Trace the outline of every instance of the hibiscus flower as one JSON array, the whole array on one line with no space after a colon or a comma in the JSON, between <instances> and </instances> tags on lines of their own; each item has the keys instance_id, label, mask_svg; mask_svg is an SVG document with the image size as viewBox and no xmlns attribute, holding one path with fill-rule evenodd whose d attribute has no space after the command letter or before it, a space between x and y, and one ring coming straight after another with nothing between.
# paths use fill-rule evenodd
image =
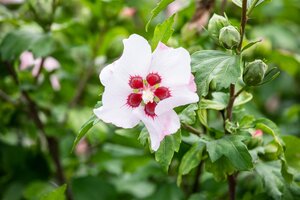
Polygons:
<instances>
[{"instance_id":1,"label":"hibiscus flower","mask_svg":"<svg viewBox=\"0 0 300 200\"><path fill-rule=\"evenodd\" d=\"M178 106L197 102L200 99L196 93L196 87L192 73L191 75L190 57L189 53L183 48L172 48L168 47L161 42L152 54L151 48L147 41L139 35L133 34L129 38L124 40L124 48L122 56L117 60L103 69L100 74L100 80L105 88L102 97L102 106L94 110L95 115L106 123L111 123L119 127L126 128L131 128L137 125L141 121L144 123L149 133L151 142L151 147L155 152L159 147L160 143L166 135L175 134L180 127L179 117L173 109Z\"/></svg>"}]
</instances>

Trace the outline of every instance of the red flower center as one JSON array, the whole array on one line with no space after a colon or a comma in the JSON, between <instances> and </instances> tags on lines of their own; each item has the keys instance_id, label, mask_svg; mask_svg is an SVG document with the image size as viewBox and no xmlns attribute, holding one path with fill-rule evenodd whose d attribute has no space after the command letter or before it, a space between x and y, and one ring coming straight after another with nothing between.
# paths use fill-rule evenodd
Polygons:
<instances>
[{"instance_id":1,"label":"red flower center","mask_svg":"<svg viewBox=\"0 0 300 200\"><path fill-rule=\"evenodd\" d=\"M159 74L157 73L149 73L146 77L146 79L141 78L143 77L137 76L130 76L129 82L129 86L133 89L133 92L128 95L127 99L127 103L130 107L135 108L141 105L141 103L144 107L145 114L153 118L156 116L155 111L156 106L158 102L171 96L170 90L166 87L162 86L160 87L161 80L162 80Z\"/></svg>"},{"instance_id":2,"label":"red flower center","mask_svg":"<svg viewBox=\"0 0 300 200\"><path fill-rule=\"evenodd\" d=\"M161 87L157 88L154 92L155 96L156 96L161 100L165 99L171 96L169 89L165 87Z\"/></svg>"},{"instance_id":3,"label":"red flower center","mask_svg":"<svg viewBox=\"0 0 300 200\"><path fill-rule=\"evenodd\" d=\"M153 86L160 83L161 81L161 77L156 73L151 73L147 75L146 79L149 85L152 86Z\"/></svg>"},{"instance_id":4,"label":"red flower center","mask_svg":"<svg viewBox=\"0 0 300 200\"><path fill-rule=\"evenodd\" d=\"M146 104L144 110L147 115L151 117L155 117L156 116L155 112L155 108L157 104L156 102L150 102Z\"/></svg>"},{"instance_id":5,"label":"red flower center","mask_svg":"<svg viewBox=\"0 0 300 200\"><path fill-rule=\"evenodd\" d=\"M131 76L129 82L130 87L134 89L138 89L143 88L143 81L142 77L138 76Z\"/></svg>"},{"instance_id":6,"label":"red flower center","mask_svg":"<svg viewBox=\"0 0 300 200\"><path fill-rule=\"evenodd\" d=\"M127 100L127 104L132 107L138 107L140 104L142 100L142 94L136 93L132 93L128 96Z\"/></svg>"}]
</instances>

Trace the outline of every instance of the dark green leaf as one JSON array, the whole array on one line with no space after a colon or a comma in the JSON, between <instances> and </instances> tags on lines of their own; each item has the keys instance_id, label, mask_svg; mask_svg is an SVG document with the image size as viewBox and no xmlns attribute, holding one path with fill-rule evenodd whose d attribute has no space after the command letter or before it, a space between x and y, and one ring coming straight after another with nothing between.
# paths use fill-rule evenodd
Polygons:
<instances>
[{"instance_id":1,"label":"dark green leaf","mask_svg":"<svg viewBox=\"0 0 300 200\"><path fill-rule=\"evenodd\" d=\"M243 138L243 137L235 135L231 136L226 136L220 139L208 142L207 145L207 150L209 154L210 158L213 163L219 159L223 156L227 157L236 169L241 170L247 170L252 168L253 167L252 160L251 156L248 150L246 145L242 142Z\"/></svg>"},{"instance_id":2,"label":"dark green leaf","mask_svg":"<svg viewBox=\"0 0 300 200\"><path fill-rule=\"evenodd\" d=\"M1 58L4 60L10 60L17 59L20 55L23 52L29 49L30 46L35 40L36 39L35 34L23 31L14 31L12 32L7 34L3 40L0 46L0 50Z\"/></svg>"},{"instance_id":3,"label":"dark green leaf","mask_svg":"<svg viewBox=\"0 0 300 200\"><path fill-rule=\"evenodd\" d=\"M235 55L231 55L221 51L213 50L204 50L196 52L192 55L192 68L193 72L196 72L195 83L196 81L198 94L201 96L206 96L208 92L211 81L214 80L217 87L222 88L228 88L231 83L235 83L241 75L240 62L240 57Z\"/></svg>"},{"instance_id":4,"label":"dark green leaf","mask_svg":"<svg viewBox=\"0 0 300 200\"><path fill-rule=\"evenodd\" d=\"M195 123L196 119L196 114L195 110L199 109L197 104L191 104L183 110L180 114L179 116L182 123L190 124L190 125Z\"/></svg>"},{"instance_id":5,"label":"dark green leaf","mask_svg":"<svg viewBox=\"0 0 300 200\"><path fill-rule=\"evenodd\" d=\"M148 31L148 27L149 27L151 21L163 10L171 3L175 0L161 0L157 5L151 12L151 16L149 20L146 25L146 31Z\"/></svg>"},{"instance_id":6,"label":"dark green leaf","mask_svg":"<svg viewBox=\"0 0 300 200\"><path fill-rule=\"evenodd\" d=\"M158 150L156 151L155 156L156 161L159 162L166 172L167 171L170 164L174 154L174 152L178 152L180 146L181 140L181 133L180 129L177 133L170 135L166 136L162 142L161 141L160 146Z\"/></svg>"},{"instance_id":7,"label":"dark green leaf","mask_svg":"<svg viewBox=\"0 0 300 200\"><path fill-rule=\"evenodd\" d=\"M191 170L199 165L201 161L202 157L202 153L205 147L205 143L201 142L196 142L185 154L182 159L180 164L179 169L177 183L179 186L181 182L181 176L184 175L188 174Z\"/></svg>"},{"instance_id":8,"label":"dark green leaf","mask_svg":"<svg viewBox=\"0 0 300 200\"><path fill-rule=\"evenodd\" d=\"M55 48L55 44L54 41L50 35L42 35L39 37L30 45L29 50L31 50L35 57L45 57L49 55L53 52Z\"/></svg>"},{"instance_id":9,"label":"dark green leaf","mask_svg":"<svg viewBox=\"0 0 300 200\"><path fill-rule=\"evenodd\" d=\"M286 146L285 155L286 160L288 164L289 165L297 170L299 170L300 172L300 140L298 137L290 135L286 135L288 136L283 136L282 138Z\"/></svg>"},{"instance_id":10,"label":"dark green leaf","mask_svg":"<svg viewBox=\"0 0 300 200\"><path fill-rule=\"evenodd\" d=\"M205 165L205 169L213 174L215 179L218 181L225 181L228 175L232 175L235 171L235 168L229 160L229 159L224 156L220 157L217 161L213 162L209 159L206 160Z\"/></svg>"},{"instance_id":11,"label":"dark green leaf","mask_svg":"<svg viewBox=\"0 0 300 200\"><path fill-rule=\"evenodd\" d=\"M174 21L174 16L176 15L172 15L171 17L166 20L161 24L157 25L155 28L153 37L151 45L153 51L155 49L159 42L166 43L172 35L174 31L174 29L172 28Z\"/></svg>"},{"instance_id":12,"label":"dark green leaf","mask_svg":"<svg viewBox=\"0 0 300 200\"><path fill-rule=\"evenodd\" d=\"M284 185L279 171L280 167L278 162L271 162L265 163L261 162L257 164L255 170L259 175L262 179L265 187L266 187L267 193L273 197L275 199L281 199L282 193L282 189Z\"/></svg>"}]
</instances>

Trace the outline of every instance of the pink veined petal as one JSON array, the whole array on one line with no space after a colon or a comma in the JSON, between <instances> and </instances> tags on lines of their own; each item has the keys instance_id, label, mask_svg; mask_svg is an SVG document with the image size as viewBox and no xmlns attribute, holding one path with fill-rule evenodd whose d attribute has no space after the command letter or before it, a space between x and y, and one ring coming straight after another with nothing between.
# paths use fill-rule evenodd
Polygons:
<instances>
[{"instance_id":1,"label":"pink veined petal","mask_svg":"<svg viewBox=\"0 0 300 200\"><path fill-rule=\"evenodd\" d=\"M194 80L194 77L191 73L190 80L188 87L192 92L196 92L197 88L196 84Z\"/></svg>"},{"instance_id":2,"label":"pink veined petal","mask_svg":"<svg viewBox=\"0 0 300 200\"><path fill-rule=\"evenodd\" d=\"M23 52L20 56L20 70L24 70L35 64L35 61L32 53L28 51Z\"/></svg>"},{"instance_id":3,"label":"pink veined petal","mask_svg":"<svg viewBox=\"0 0 300 200\"><path fill-rule=\"evenodd\" d=\"M162 43L160 43L155 50L152 55L152 59L151 66L149 72L157 72L162 78L161 84L168 87L172 86L176 86L188 84L190 80L191 68L190 64L191 60L189 53L183 48L176 48L176 49L168 47Z\"/></svg>"},{"instance_id":4,"label":"pink veined petal","mask_svg":"<svg viewBox=\"0 0 300 200\"><path fill-rule=\"evenodd\" d=\"M59 80L57 75L53 74L50 76L50 80L52 87L55 91L59 91L61 88Z\"/></svg>"},{"instance_id":5,"label":"pink veined petal","mask_svg":"<svg viewBox=\"0 0 300 200\"><path fill-rule=\"evenodd\" d=\"M164 138L166 136L177 132L177 131L180 127L180 123L179 118L175 111L171 110L161 115L157 115L157 116L153 118L148 116L144 113L144 110L140 108L134 111L141 120L142 120L146 127L149 133L151 142L151 148L155 151L159 149L160 143Z\"/></svg>"},{"instance_id":6,"label":"pink veined petal","mask_svg":"<svg viewBox=\"0 0 300 200\"><path fill-rule=\"evenodd\" d=\"M123 53L122 55L116 64L116 71L117 73L121 73L123 76L129 80L130 75L131 76L138 75L144 77L146 76L150 66L151 60L151 48L147 41L142 37L136 34L132 34L128 39L124 39L123 41L124 47Z\"/></svg>"},{"instance_id":7,"label":"pink veined petal","mask_svg":"<svg viewBox=\"0 0 300 200\"><path fill-rule=\"evenodd\" d=\"M188 104L197 102L199 101L199 97L198 96L194 91L190 90L190 86L188 85L184 86L181 86L170 88L172 96L163 100L158 103L156 107L155 112L158 115L160 115L171 110L176 107Z\"/></svg>"},{"instance_id":8,"label":"pink veined petal","mask_svg":"<svg viewBox=\"0 0 300 200\"><path fill-rule=\"evenodd\" d=\"M60 66L59 62L54 58L53 57L50 57L46 58L44 62L44 66L42 67L44 67L46 71L50 72L54 70L59 68Z\"/></svg>"}]
</instances>

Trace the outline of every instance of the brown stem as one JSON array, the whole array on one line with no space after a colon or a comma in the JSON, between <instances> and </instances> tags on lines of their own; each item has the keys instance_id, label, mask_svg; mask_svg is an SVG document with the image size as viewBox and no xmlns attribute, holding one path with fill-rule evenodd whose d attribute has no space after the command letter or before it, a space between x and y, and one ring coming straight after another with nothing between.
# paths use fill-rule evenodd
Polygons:
<instances>
[{"instance_id":1,"label":"brown stem","mask_svg":"<svg viewBox=\"0 0 300 200\"><path fill-rule=\"evenodd\" d=\"M27 91L22 90L21 93L22 96L26 102L27 106L29 110L28 114L31 116L34 123L39 130L43 137L47 138L46 139L49 150L50 155L55 165L56 171L57 180L60 185L66 183L66 178L65 178L63 170L59 156L59 147L56 138L47 135L45 131L44 126L38 114L38 107L36 103L31 98L27 92ZM8 63L6 64L7 68L9 72L13 78L16 84L19 85L19 81L16 73L13 67ZM67 192L67 198L68 200L72 200L73 198L72 193L70 189L70 187L68 187Z\"/></svg>"},{"instance_id":2,"label":"brown stem","mask_svg":"<svg viewBox=\"0 0 300 200\"><path fill-rule=\"evenodd\" d=\"M232 114L234 102L236 97L235 96L235 86L236 85L232 84L230 86L230 95L229 102L227 107L227 111L226 120L227 118L230 122L232 119Z\"/></svg>"},{"instance_id":3,"label":"brown stem","mask_svg":"<svg viewBox=\"0 0 300 200\"><path fill-rule=\"evenodd\" d=\"M42 71L44 63L46 59L44 56L41 60L41 62L39 66L38 71L35 77L35 78L34 82L35 80L35 85L38 81L38 79Z\"/></svg>"},{"instance_id":4,"label":"brown stem","mask_svg":"<svg viewBox=\"0 0 300 200\"><path fill-rule=\"evenodd\" d=\"M200 162L200 163L197 168L196 171L195 178L192 189L192 193L196 193L199 192L200 180L200 178L202 170L203 162Z\"/></svg>"},{"instance_id":5,"label":"brown stem","mask_svg":"<svg viewBox=\"0 0 300 200\"><path fill-rule=\"evenodd\" d=\"M245 27L248 19L247 16L247 0L243 0L242 3L242 13L241 20L240 31L241 37L240 42L238 48L238 53L240 53L241 52L242 44L244 37L245 31Z\"/></svg>"},{"instance_id":6,"label":"brown stem","mask_svg":"<svg viewBox=\"0 0 300 200\"><path fill-rule=\"evenodd\" d=\"M220 9L220 13L223 17L224 16L225 8L226 8L227 0L222 0Z\"/></svg>"},{"instance_id":7,"label":"brown stem","mask_svg":"<svg viewBox=\"0 0 300 200\"><path fill-rule=\"evenodd\" d=\"M230 200L235 200L235 196L236 184L235 176L233 175L229 175L228 178L228 182L229 192Z\"/></svg>"},{"instance_id":8,"label":"brown stem","mask_svg":"<svg viewBox=\"0 0 300 200\"><path fill-rule=\"evenodd\" d=\"M182 128L186 129L186 130L199 136L200 134L201 136L202 132L198 130L193 127L186 124L182 124Z\"/></svg>"}]
</instances>

